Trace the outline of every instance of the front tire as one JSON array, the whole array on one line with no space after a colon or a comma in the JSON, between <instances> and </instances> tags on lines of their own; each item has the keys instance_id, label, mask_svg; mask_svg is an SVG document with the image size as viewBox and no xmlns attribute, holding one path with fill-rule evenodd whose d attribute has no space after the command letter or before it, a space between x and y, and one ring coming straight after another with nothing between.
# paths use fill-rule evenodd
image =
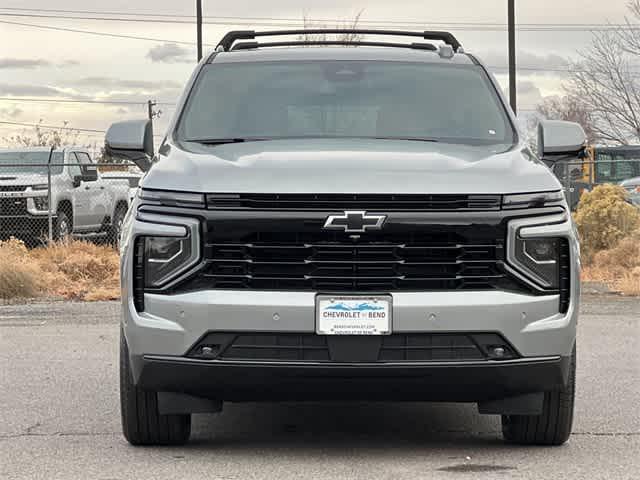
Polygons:
<instances>
[{"instance_id":1,"label":"front tire","mask_svg":"<svg viewBox=\"0 0 640 480\"><path fill-rule=\"evenodd\" d=\"M541 415L502 415L502 427L504 439L510 443L525 445L532 445L555 446L564 444L570 437L574 413L575 391L576 351L575 346L571 358L568 383L564 388L555 391L545 392L543 410Z\"/></svg>"},{"instance_id":2,"label":"front tire","mask_svg":"<svg viewBox=\"0 0 640 480\"><path fill-rule=\"evenodd\" d=\"M127 212L126 208L118 207L114 215L112 224L110 229L108 233L109 241L114 247L118 248L120 244L122 230L122 226Z\"/></svg>"},{"instance_id":3,"label":"front tire","mask_svg":"<svg viewBox=\"0 0 640 480\"><path fill-rule=\"evenodd\" d=\"M57 213L57 217L54 224L54 229L53 236L54 240L63 242L69 240L71 236L73 227L72 226L72 222L68 214L64 211L60 211Z\"/></svg>"},{"instance_id":4,"label":"front tire","mask_svg":"<svg viewBox=\"0 0 640 480\"><path fill-rule=\"evenodd\" d=\"M158 414L157 393L153 391L146 391L139 388L133 383L128 348L124 336L121 331L120 348L120 392L122 427L124 436L131 445L181 445L187 442L190 436L191 426L191 415L162 415Z\"/></svg>"}]
</instances>

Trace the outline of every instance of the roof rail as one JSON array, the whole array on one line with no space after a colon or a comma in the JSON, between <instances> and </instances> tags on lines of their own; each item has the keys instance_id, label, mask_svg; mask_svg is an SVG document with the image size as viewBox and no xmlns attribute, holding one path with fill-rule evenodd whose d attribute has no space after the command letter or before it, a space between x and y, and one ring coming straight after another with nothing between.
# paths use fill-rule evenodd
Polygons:
<instances>
[{"instance_id":1,"label":"roof rail","mask_svg":"<svg viewBox=\"0 0 640 480\"><path fill-rule=\"evenodd\" d=\"M267 42L262 43L254 42L241 42L233 44L232 51L254 49L265 47L301 46L327 46L331 45L352 46L363 46L390 47L407 48L434 51L438 51L437 47L429 43L412 43L408 44L398 43L338 40L314 40L312 41L297 41Z\"/></svg>"},{"instance_id":2,"label":"roof rail","mask_svg":"<svg viewBox=\"0 0 640 480\"><path fill-rule=\"evenodd\" d=\"M452 33L443 31L425 31L421 32L397 30L353 29L298 29L296 30L285 30L263 31L258 32L249 30L228 32L219 43L216 50L228 51L232 50L235 42L239 40L254 40L259 37L272 36L278 36L326 34L372 35L418 37L427 40L441 41L452 47L454 53L462 46ZM323 44L316 41L303 41L293 42L273 42L260 44L256 42L248 42L246 46L242 46L238 49L256 48L271 46L314 45ZM411 44L386 43L378 42L349 42L345 41L344 44L352 45L385 46L412 48L421 48L419 47L411 47ZM338 45L343 44L327 40L327 45Z\"/></svg>"}]
</instances>

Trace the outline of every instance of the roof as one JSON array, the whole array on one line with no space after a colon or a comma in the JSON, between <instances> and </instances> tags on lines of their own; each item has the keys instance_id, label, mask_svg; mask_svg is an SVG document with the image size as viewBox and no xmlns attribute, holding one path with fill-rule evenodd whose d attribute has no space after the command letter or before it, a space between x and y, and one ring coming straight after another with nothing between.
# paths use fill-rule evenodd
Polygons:
<instances>
[{"instance_id":1,"label":"roof","mask_svg":"<svg viewBox=\"0 0 640 480\"><path fill-rule=\"evenodd\" d=\"M437 51L392 47L377 47L359 46L357 47L304 47L262 48L246 50L234 50L227 52L219 52L211 56L210 63L235 63L269 61L305 61L309 60L316 61L342 60L351 61L397 61L473 65L473 61L469 55L458 53L451 58L442 58Z\"/></svg>"},{"instance_id":2,"label":"roof","mask_svg":"<svg viewBox=\"0 0 640 480\"><path fill-rule=\"evenodd\" d=\"M46 152L50 151L50 147L13 147L11 148L0 148L0 153L11 152Z\"/></svg>"},{"instance_id":3,"label":"roof","mask_svg":"<svg viewBox=\"0 0 640 480\"><path fill-rule=\"evenodd\" d=\"M43 147L41 146L36 147L18 147L4 148L0 148L0 152L49 152L52 148L48 146ZM64 146L66 147L61 147L54 150L56 152L61 152L66 150L83 151L88 152L88 149L86 147L74 146Z\"/></svg>"},{"instance_id":4,"label":"roof","mask_svg":"<svg viewBox=\"0 0 640 480\"><path fill-rule=\"evenodd\" d=\"M636 152L640 151L640 145L623 145L619 146L594 146L596 153L619 152L625 151Z\"/></svg>"}]
</instances>

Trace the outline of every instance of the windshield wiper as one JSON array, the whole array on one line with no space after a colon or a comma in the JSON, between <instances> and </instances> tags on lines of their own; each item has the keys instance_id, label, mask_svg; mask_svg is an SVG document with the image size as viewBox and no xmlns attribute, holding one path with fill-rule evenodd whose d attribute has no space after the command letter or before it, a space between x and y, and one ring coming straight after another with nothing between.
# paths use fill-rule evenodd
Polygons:
<instances>
[{"instance_id":1,"label":"windshield wiper","mask_svg":"<svg viewBox=\"0 0 640 480\"><path fill-rule=\"evenodd\" d=\"M437 143L439 140L435 138L425 137L408 137L386 136L376 136L375 139L390 140L416 141L419 142L430 142Z\"/></svg>"},{"instance_id":2,"label":"windshield wiper","mask_svg":"<svg viewBox=\"0 0 640 480\"><path fill-rule=\"evenodd\" d=\"M240 137L236 138L212 138L192 139L188 139L184 141L199 143L206 145L218 145L236 143L240 143L258 141L263 141L268 140L267 138L251 137L244 138Z\"/></svg>"},{"instance_id":3,"label":"windshield wiper","mask_svg":"<svg viewBox=\"0 0 640 480\"><path fill-rule=\"evenodd\" d=\"M311 138L330 139L355 139L359 138L368 139L395 140L425 142L438 142L439 140L435 138L425 137L405 137L387 136L365 137L350 137L346 136L342 137L302 136L298 136L294 137L254 137L216 138L187 139L183 141L199 143L205 145L218 145L236 143L252 142L272 140L289 139L307 139Z\"/></svg>"}]
</instances>

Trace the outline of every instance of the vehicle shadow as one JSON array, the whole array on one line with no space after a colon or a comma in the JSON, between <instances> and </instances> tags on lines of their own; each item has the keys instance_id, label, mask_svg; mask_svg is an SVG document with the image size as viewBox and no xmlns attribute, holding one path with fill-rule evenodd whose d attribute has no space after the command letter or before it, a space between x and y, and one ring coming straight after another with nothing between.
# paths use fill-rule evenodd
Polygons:
<instances>
[{"instance_id":1,"label":"vehicle shadow","mask_svg":"<svg viewBox=\"0 0 640 480\"><path fill-rule=\"evenodd\" d=\"M215 415L195 415L189 449L205 449L215 446L235 450L262 448L295 450L299 449L318 448L342 451L349 448L362 447L384 450L431 445L445 448L447 444L458 448L466 446L493 446L502 445L499 416L479 416L475 404L452 404L381 402L359 403L274 403L226 404L223 413Z\"/></svg>"}]
</instances>

